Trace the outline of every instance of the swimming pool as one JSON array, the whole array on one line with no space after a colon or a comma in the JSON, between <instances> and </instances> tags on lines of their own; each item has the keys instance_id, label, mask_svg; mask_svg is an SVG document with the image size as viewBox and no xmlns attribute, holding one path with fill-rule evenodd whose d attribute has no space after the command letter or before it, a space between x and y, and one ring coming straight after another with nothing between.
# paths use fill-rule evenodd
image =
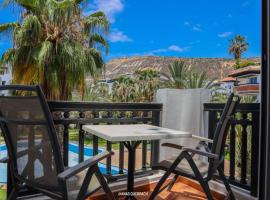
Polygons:
<instances>
[{"instance_id":1,"label":"swimming pool","mask_svg":"<svg viewBox=\"0 0 270 200\"><path fill-rule=\"evenodd\" d=\"M73 166L77 164L78 162L78 155L79 149L77 144L71 143L69 145L69 166ZM6 183L7 177L7 165L5 164L0 164L0 183ZM93 154L93 148L85 146L84 149L84 158L87 159L91 158ZM7 150L5 145L0 145L0 158L2 158L6 157L7 153ZM99 167L102 173L106 173L106 165L99 163ZM119 173L119 168L114 166L112 166L111 171L112 174L116 174ZM99 148L98 152L101 152L105 149Z\"/></svg>"}]
</instances>

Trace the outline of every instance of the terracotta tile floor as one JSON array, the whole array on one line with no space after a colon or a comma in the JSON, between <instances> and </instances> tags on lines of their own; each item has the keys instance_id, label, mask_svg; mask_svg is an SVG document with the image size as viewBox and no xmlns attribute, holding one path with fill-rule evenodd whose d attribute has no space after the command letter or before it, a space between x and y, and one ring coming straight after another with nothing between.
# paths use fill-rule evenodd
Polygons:
<instances>
[{"instance_id":1,"label":"terracotta tile floor","mask_svg":"<svg viewBox=\"0 0 270 200\"><path fill-rule=\"evenodd\" d=\"M189 184L185 184L185 180L184 182L177 182L174 186L170 192L166 190L162 191L155 200L207 200L204 193L199 190L195 189L194 186L190 186ZM151 184L150 186L145 187L135 190L138 191L143 192L143 196L138 195L136 196L137 200L147 200L149 197L155 186L155 184ZM97 198L90 198L87 200L97 200L106 199L106 196L100 196ZM219 195L219 198L215 198L215 200L223 200L224 198ZM123 200L126 198L124 197L118 197L117 200Z\"/></svg>"},{"instance_id":2,"label":"terracotta tile floor","mask_svg":"<svg viewBox=\"0 0 270 200\"><path fill-rule=\"evenodd\" d=\"M207 199L203 193L183 183L178 182L172 189L170 193L166 190L165 190L159 194L159 196L155 199L158 200L205 200ZM149 194L148 196L137 196L137 200L144 200L148 199L148 198L151 193L150 191ZM154 186L155 185L152 185L150 190L151 192L153 190ZM119 200L124 200L124 198L119 198Z\"/></svg>"}]
</instances>

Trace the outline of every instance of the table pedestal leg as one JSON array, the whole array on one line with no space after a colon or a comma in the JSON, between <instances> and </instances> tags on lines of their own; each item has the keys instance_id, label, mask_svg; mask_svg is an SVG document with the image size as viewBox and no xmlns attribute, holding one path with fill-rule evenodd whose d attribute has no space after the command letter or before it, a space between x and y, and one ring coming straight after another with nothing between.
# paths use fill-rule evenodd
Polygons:
<instances>
[{"instance_id":1,"label":"table pedestal leg","mask_svg":"<svg viewBox=\"0 0 270 200\"><path fill-rule=\"evenodd\" d=\"M135 168L136 150L139 145L141 142L142 141L138 141L134 142L124 142L125 147L127 148L129 153L128 158L128 172L127 187L128 197L127 195L126 200L131 199L133 200L136 199L133 193L134 191L134 174Z\"/></svg>"}]
</instances>

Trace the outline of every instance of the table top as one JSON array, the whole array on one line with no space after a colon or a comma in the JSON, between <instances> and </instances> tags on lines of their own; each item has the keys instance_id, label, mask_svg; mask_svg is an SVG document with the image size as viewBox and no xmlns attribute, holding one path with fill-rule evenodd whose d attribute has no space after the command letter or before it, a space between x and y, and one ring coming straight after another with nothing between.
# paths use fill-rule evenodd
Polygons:
<instances>
[{"instance_id":1,"label":"table top","mask_svg":"<svg viewBox=\"0 0 270 200\"><path fill-rule=\"evenodd\" d=\"M188 138L192 136L192 133L165 128L151 125L143 124L134 124L130 125L85 125L81 128L85 131L92 134L111 142L129 141L152 140L168 139L177 138Z\"/></svg>"}]
</instances>

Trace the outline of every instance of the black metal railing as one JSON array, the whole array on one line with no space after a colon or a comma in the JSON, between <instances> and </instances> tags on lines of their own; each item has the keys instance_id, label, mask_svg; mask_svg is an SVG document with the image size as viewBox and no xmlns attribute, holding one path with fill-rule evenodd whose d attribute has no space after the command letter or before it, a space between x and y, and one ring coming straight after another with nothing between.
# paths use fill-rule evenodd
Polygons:
<instances>
[{"instance_id":1,"label":"black metal railing","mask_svg":"<svg viewBox=\"0 0 270 200\"><path fill-rule=\"evenodd\" d=\"M259 138L259 116L260 104L256 103L243 103L238 106L237 111L234 118L230 122L230 127L228 135L226 142L227 143L225 153L224 170L230 183L244 189L249 190L252 196L257 196L258 182L258 172ZM205 103L204 106L204 111L209 111L208 126L208 134L209 138L213 139L213 134L216 127L217 122L224 107L224 104L212 103Z\"/></svg>"},{"instance_id":2,"label":"black metal railing","mask_svg":"<svg viewBox=\"0 0 270 200\"><path fill-rule=\"evenodd\" d=\"M88 133L87 133L82 129L83 125L90 124L136 124L140 123L151 124L158 126L160 125L160 116L162 108L162 104L154 103L101 103L79 102L65 102L56 101L48 103L53 114L56 127L62 141L63 151L62 149L63 154L64 164L68 167L69 160L68 151L69 153L70 131L72 126L78 137L78 162L82 162L84 159L84 153L85 139L86 137L90 138L93 151L93 155L98 154L99 147L99 143L102 139ZM141 163L140 170L137 170L137 174L144 174L144 172L149 171L151 165L159 160L159 141L143 141L141 147ZM124 146L122 142L114 143L103 140L103 144L108 151L112 151L112 146L117 146L117 156L119 161L117 166L119 175L125 174L124 163ZM112 163L111 157L106 159L106 174L111 175Z\"/></svg>"},{"instance_id":3,"label":"black metal railing","mask_svg":"<svg viewBox=\"0 0 270 200\"><path fill-rule=\"evenodd\" d=\"M71 130L77 137L78 149L78 162L83 162L85 155L85 145L86 137L91 141L93 156L99 153L99 141L102 139L88 133L83 130L83 125L92 124L96 125L99 124L152 124L157 126L161 126L161 118L162 104L156 103L103 103L81 102L74 102L52 101L48 103L53 115L56 129L57 129L58 137L62 147L62 153L65 167L69 165L69 144L71 141L70 134ZM159 141L142 141L141 148L141 163L140 170L135 171L135 176L145 176L151 174L151 165L158 162L159 158ZM114 166L119 170L117 174L112 175L112 162L111 158L107 158L105 165L106 167L106 174L110 181L125 178L126 176L126 170L124 169L125 159L125 149L122 142L114 143L108 141L104 141L106 150L111 151L113 146L118 145L118 154L117 154L119 161L118 166ZM38 191L26 189L24 189L18 193L20 197L34 194ZM7 193L9 194L12 188L12 183L10 171L7 170L8 177L7 182Z\"/></svg>"}]
</instances>

